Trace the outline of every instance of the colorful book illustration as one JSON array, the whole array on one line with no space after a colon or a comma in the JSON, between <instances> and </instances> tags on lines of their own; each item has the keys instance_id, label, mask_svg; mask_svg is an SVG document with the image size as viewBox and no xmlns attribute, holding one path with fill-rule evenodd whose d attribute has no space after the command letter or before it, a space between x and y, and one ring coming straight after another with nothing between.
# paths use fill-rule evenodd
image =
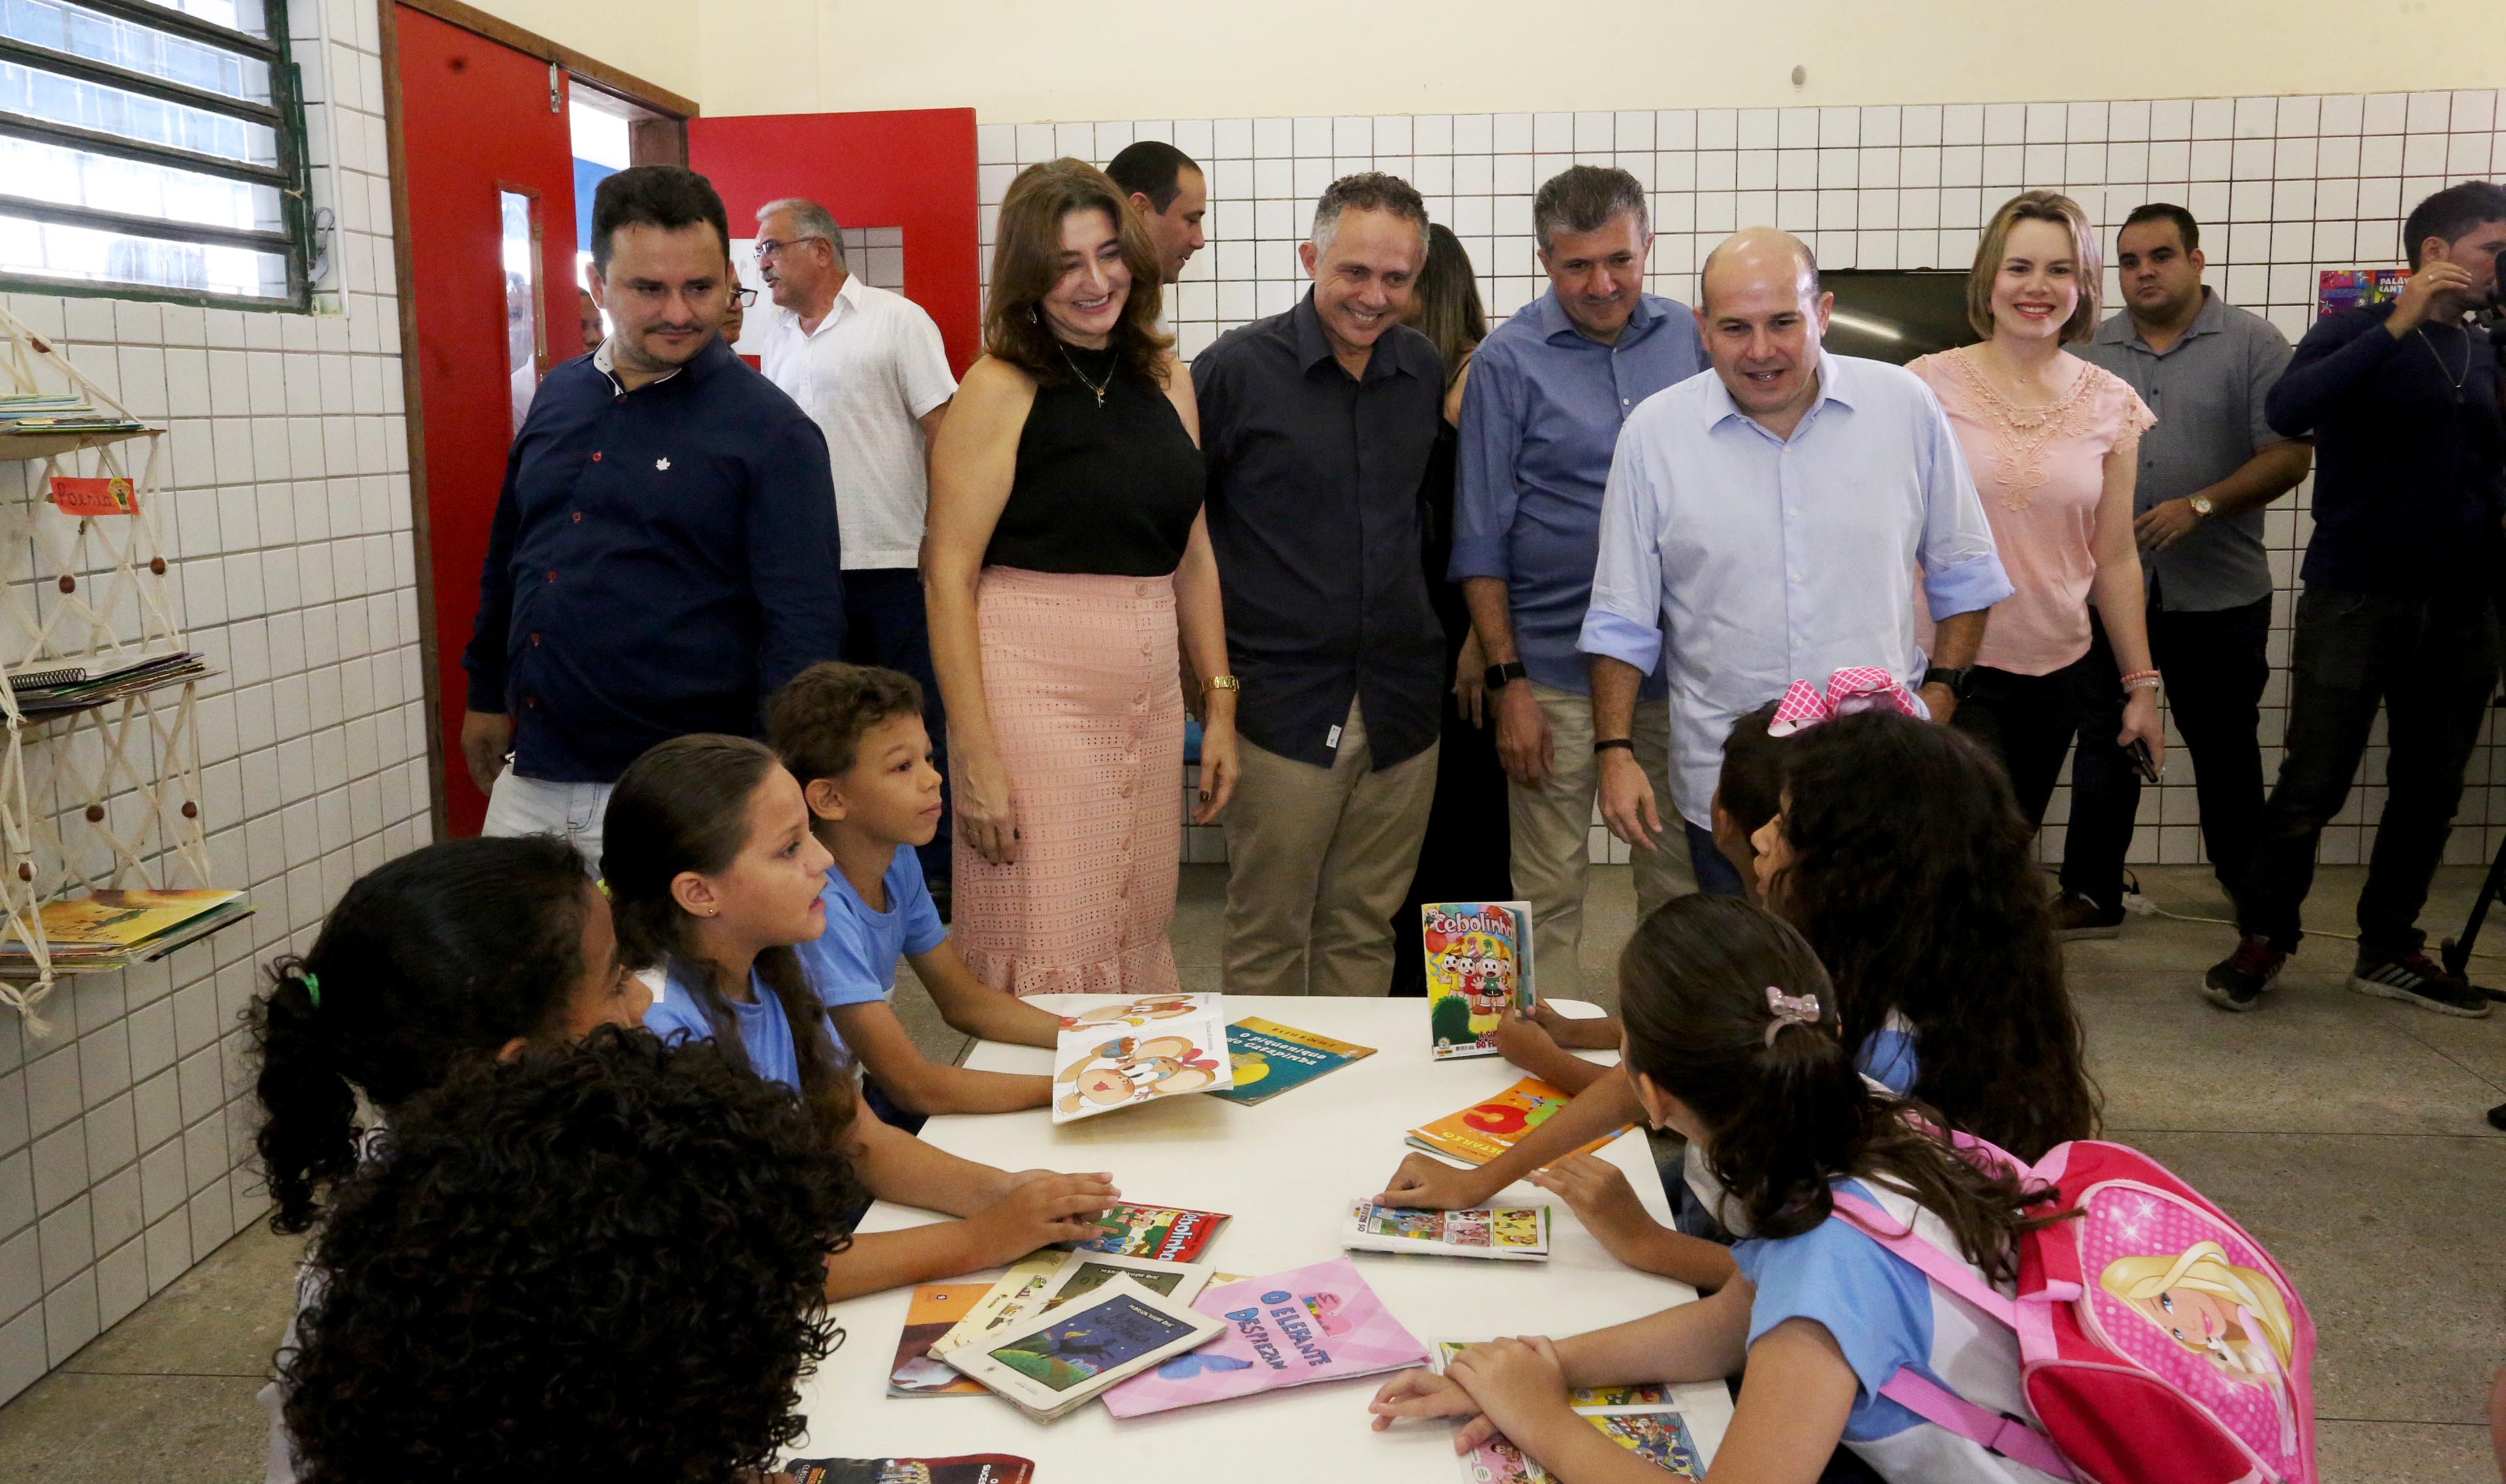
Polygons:
<instances>
[{"instance_id":1,"label":"colorful book illustration","mask_svg":"<svg viewBox=\"0 0 2506 1484\"><path fill-rule=\"evenodd\" d=\"M84 897L46 904L40 915L52 963L56 972L99 972L155 959L253 913L240 890L176 890L98 888ZM13 931L0 939L0 972L32 965L32 949Z\"/></svg>"},{"instance_id":2,"label":"colorful book illustration","mask_svg":"<svg viewBox=\"0 0 2506 1484\"><path fill-rule=\"evenodd\" d=\"M1475 1168L1505 1152L1567 1104L1571 1095L1539 1079L1526 1076L1495 1096L1408 1132L1406 1141L1412 1146ZM1572 1152L1589 1154L1603 1147L1634 1125L1629 1123Z\"/></svg>"},{"instance_id":3,"label":"colorful book illustration","mask_svg":"<svg viewBox=\"0 0 2506 1484\"><path fill-rule=\"evenodd\" d=\"M1231 1217L1227 1214L1187 1209L1149 1207L1125 1203L1109 1207L1098 1219L1104 1234L1075 1247L1078 1250L1187 1263L1197 1258Z\"/></svg>"},{"instance_id":4,"label":"colorful book illustration","mask_svg":"<svg viewBox=\"0 0 2506 1484\"><path fill-rule=\"evenodd\" d=\"M1014 1326L979 1345L950 1352L948 1362L1042 1421L1055 1421L1119 1383L1203 1344L1228 1326L1123 1277L1115 1278L1086 1299Z\"/></svg>"},{"instance_id":5,"label":"colorful book illustration","mask_svg":"<svg viewBox=\"0 0 2506 1484\"><path fill-rule=\"evenodd\" d=\"M2321 270L2318 273L2318 317L2324 317L2344 309L2398 299L2410 278L2410 270L2401 268Z\"/></svg>"},{"instance_id":6,"label":"colorful book illustration","mask_svg":"<svg viewBox=\"0 0 2506 1484\"><path fill-rule=\"evenodd\" d=\"M1062 1017L1056 1057L1053 1122L1067 1122L1181 1094L1231 1086L1233 1076L1224 1055L1226 1037L1222 995L1204 994L1155 996L1091 995L1075 1011Z\"/></svg>"},{"instance_id":7,"label":"colorful book illustration","mask_svg":"<svg viewBox=\"0 0 2506 1484\"><path fill-rule=\"evenodd\" d=\"M1233 1076L1232 1087L1213 1091L1213 1096L1243 1104L1257 1104L1374 1054L1376 1050L1258 1018L1248 1018L1227 1027L1226 1035Z\"/></svg>"},{"instance_id":8,"label":"colorful book illustration","mask_svg":"<svg viewBox=\"0 0 2506 1484\"><path fill-rule=\"evenodd\" d=\"M1210 1280L1210 1268L1205 1264L1190 1264L1099 1253L1081 1249L1067 1255L1029 1313L1050 1313L1081 1299L1117 1279L1126 1278L1143 1287L1182 1304L1190 1304Z\"/></svg>"},{"instance_id":9,"label":"colorful book illustration","mask_svg":"<svg viewBox=\"0 0 2506 1484\"><path fill-rule=\"evenodd\" d=\"M984 1295L987 1287L979 1281L920 1285L913 1290L890 1373L886 1394L892 1397L979 1394L984 1389L929 1356L930 1347L949 1332Z\"/></svg>"},{"instance_id":10,"label":"colorful book illustration","mask_svg":"<svg viewBox=\"0 0 2506 1484\"><path fill-rule=\"evenodd\" d=\"M1121 1384L1105 1395L1108 1412L1126 1418L1310 1383L1373 1376L1427 1362L1427 1349L1391 1316L1349 1260L1341 1258L1286 1272L1206 1288L1193 1306L1229 1326L1218 1339Z\"/></svg>"},{"instance_id":11,"label":"colorful book illustration","mask_svg":"<svg viewBox=\"0 0 2506 1484\"><path fill-rule=\"evenodd\" d=\"M1032 1484L1034 1466L1031 1461L1000 1453L928 1458L788 1460L781 1469L798 1484Z\"/></svg>"},{"instance_id":12,"label":"colorful book illustration","mask_svg":"<svg viewBox=\"0 0 2506 1484\"><path fill-rule=\"evenodd\" d=\"M1701 1481L1707 1465L1695 1443L1682 1413L1668 1401L1669 1387L1655 1382L1569 1392L1571 1408L1617 1445L1678 1479ZM1495 1434L1460 1459L1462 1476L1470 1484L1556 1484L1555 1476L1525 1457L1505 1437ZM1442 1373L1454 1356L1473 1342L1439 1341L1433 1366Z\"/></svg>"},{"instance_id":13,"label":"colorful book illustration","mask_svg":"<svg viewBox=\"0 0 2506 1484\"><path fill-rule=\"evenodd\" d=\"M994 1282L960 1321L928 1348L927 1354L936 1358L985 1334L1001 1330L1032 1311L1066 1260L1066 1254L1056 1250L1048 1250L1030 1256L1012 1266L1004 1277Z\"/></svg>"},{"instance_id":14,"label":"colorful book illustration","mask_svg":"<svg viewBox=\"0 0 2506 1484\"><path fill-rule=\"evenodd\" d=\"M1436 1060L1499 1055L1493 1035L1508 1006L1527 1013L1536 1002L1530 907L1526 901L1421 904L1422 934L1430 1002L1431 1039Z\"/></svg>"},{"instance_id":15,"label":"colorful book illustration","mask_svg":"<svg viewBox=\"0 0 2506 1484\"><path fill-rule=\"evenodd\" d=\"M1551 1208L1546 1205L1445 1212L1384 1207L1364 1199L1352 1201L1342 1230L1343 1247L1356 1250L1445 1255L1522 1261L1544 1261L1550 1256Z\"/></svg>"}]
</instances>

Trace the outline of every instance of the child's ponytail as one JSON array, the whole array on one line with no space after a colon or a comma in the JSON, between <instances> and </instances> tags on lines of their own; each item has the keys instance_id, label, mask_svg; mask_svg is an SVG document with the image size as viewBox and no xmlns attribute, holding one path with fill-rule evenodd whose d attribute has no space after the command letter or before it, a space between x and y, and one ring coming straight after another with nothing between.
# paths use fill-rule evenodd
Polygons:
<instances>
[{"instance_id":1,"label":"child's ponytail","mask_svg":"<svg viewBox=\"0 0 2506 1484\"><path fill-rule=\"evenodd\" d=\"M270 966L271 988L245 1012L261 1062L256 1086L266 1116L256 1140L273 1205L272 1229L284 1235L306 1231L315 1216L317 1187L339 1181L355 1168L360 1131L355 1122L356 1091L340 1070L335 1051L326 1043L319 1018L318 984L299 958L288 957Z\"/></svg>"}]
</instances>

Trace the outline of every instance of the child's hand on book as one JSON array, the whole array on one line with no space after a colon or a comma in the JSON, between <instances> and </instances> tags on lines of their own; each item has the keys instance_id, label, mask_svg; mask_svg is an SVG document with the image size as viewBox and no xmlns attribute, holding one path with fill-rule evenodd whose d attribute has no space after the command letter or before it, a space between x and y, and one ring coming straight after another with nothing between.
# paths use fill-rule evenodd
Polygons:
<instances>
[{"instance_id":1,"label":"child's hand on book","mask_svg":"<svg viewBox=\"0 0 2506 1484\"><path fill-rule=\"evenodd\" d=\"M1045 1171L1029 1171L1011 1176L1006 1189L988 1206L965 1222L977 1266L1003 1265L1055 1243L1088 1241L1102 1231L1096 1217L1120 1197L1108 1174L1065 1175Z\"/></svg>"},{"instance_id":2,"label":"child's hand on book","mask_svg":"<svg viewBox=\"0 0 2506 1484\"><path fill-rule=\"evenodd\" d=\"M1617 1017L1606 1015L1598 1017L1571 1017L1563 1014L1546 999L1536 1002L1527 1013L1529 1018L1559 1047L1583 1050L1618 1050L1622 1040L1622 1027Z\"/></svg>"},{"instance_id":3,"label":"child's hand on book","mask_svg":"<svg viewBox=\"0 0 2506 1484\"><path fill-rule=\"evenodd\" d=\"M1406 1156L1383 1191L1373 1198L1376 1204L1388 1207L1427 1210L1466 1210L1486 1204L1495 1191L1482 1172L1461 1170L1426 1154L1415 1151Z\"/></svg>"},{"instance_id":4,"label":"child's hand on book","mask_svg":"<svg viewBox=\"0 0 2506 1484\"><path fill-rule=\"evenodd\" d=\"M1612 1255L1629 1266L1643 1266L1636 1257L1663 1228L1646 1211L1624 1172L1617 1165L1590 1154L1576 1154L1535 1171L1527 1178L1529 1183L1559 1196Z\"/></svg>"},{"instance_id":5,"label":"child's hand on book","mask_svg":"<svg viewBox=\"0 0 2506 1484\"><path fill-rule=\"evenodd\" d=\"M1426 1368L1404 1371L1381 1385L1369 1406L1372 1430L1384 1430L1400 1420L1455 1417L1467 1419L1455 1437L1455 1453L1465 1455L1495 1432L1495 1426L1481 1414L1480 1407L1455 1381Z\"/></svg>"},{"instance_id":6,"label":"child's hand on book","mask_svg":"<svg viewBox=\"0 0 2506 1484\"><path fill-rule=\"evenodd\" d=\"M1523 1448L1544 1424L1562 1413L1570 1416L1562 1368L1551 1340L1543 1335L1478 1342L1461 1351L1448 1365L1449 1379L1460 1386L1478 1406L1482 1419Z\"/></svg>"}]
</instances>

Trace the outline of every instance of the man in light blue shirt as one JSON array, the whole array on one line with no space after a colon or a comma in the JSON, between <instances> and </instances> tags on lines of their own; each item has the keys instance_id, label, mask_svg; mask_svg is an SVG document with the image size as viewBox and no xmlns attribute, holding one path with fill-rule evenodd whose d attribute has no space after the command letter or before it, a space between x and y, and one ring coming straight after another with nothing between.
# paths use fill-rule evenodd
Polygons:
<instances>
[{"instance_id":1,"label":"man in light blue shirt","mask_svg":"<svg viewBox=\"0 0 2506 1484\"><path fill-rule=\"evenodd\" d=\"M1640 681L1660 663L1667 670L1674 757L1671 799L1705 888L1737 892L1737 876L1716 855L1709 824L1722 744L1735 719L1805 678L1821 687L1836 669L1878 665L1918 692L1935 722L1949 719L1982 636L1988 608L2012 593L1958 443L1932 392L1911 374L1880 362L1820 353L1832 297L1820 292L1815 262L1806 244L1774 229L1750 228L1724 241L1705 262L1697 315L1714 371L1654 396L1634 413L1621 438L1604 497L1598 563L1579 646L1590 658L1601 811L1611 830L1631 845L1652 846L1665 818L1629 740ZM1915 636L1914 591L1917 566L1937 630L1929 669Z\"/></svg>"},{"instance_id":2,"label":"man in light blue shirt","mask_svg":"<svg viewBox=\"0 0 2506 1484\"><path fill-rule=\"evenodd\" d=\"M1484 657L1500 759L1507 770L1512 883L1531 906L1543 994L1575 997L1596 778L1586 661L1576 648L1592 591L1603 492L1622 425L1650 395L1704 370L1704 355L1694 316L1685 305L1642 291L1652 235L1642 186L1625 170L1578 164L1546 181L1533 200L1532 226L1552 290L1491 333L1471 358L1461 413L1450 579L1462 583ZM1632 855L1638 917L1695 886L1683 844L1677 851L1637 850ZM1666 787L1670 739L1665 709L1646 705L1632 731L1640 764L1658 787ZM1668 695L1666 674L1658 670L1639 687L1638 701L1659 703Z\"/></svg>"}]
</instances>

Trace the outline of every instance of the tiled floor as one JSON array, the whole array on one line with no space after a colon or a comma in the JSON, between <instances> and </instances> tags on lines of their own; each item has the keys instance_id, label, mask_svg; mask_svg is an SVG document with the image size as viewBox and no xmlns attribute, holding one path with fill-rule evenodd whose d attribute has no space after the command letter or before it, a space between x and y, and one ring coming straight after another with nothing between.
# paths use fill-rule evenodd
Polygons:
<instances>
[{"instance_id":1,"label":"tiled floor","mask_svg":"<svg viewBox=\"0 0 2506 1484\"><path fill-rule=\"evenodd\" d=\"M2498 1318L2506 1272L2496 1214L2506 1209L2506 1139L2488 1129L2482 1111L2506 1098L2506 1014L2486 1023L2451 1020L2345 993L2345 945L2323 938L2298 959L2262 1013L2230 1018L2194 998L2194 976L2227 946L2224 927L2137 918L2119 941L2073 946L2069 961L2115 1137L2148 1149L2240 1216L2294 1273L2322 1334L2315 1375L2322 1476L2330 1484L2461 1484L2496 1479L2481 1416L2489 1375L2506 1355ZM125 1476L170 1484L239 1484L259 1478L263 1421L251 1398L287 1316L296 1245L258 1229L245 1233L0 1412L0 1481ZM1187 983L1215 983L1220 879L1215 868L1188 868L1174 937ZM1587 982L1605 985L1609 959L1633 915L1626 870L1597 873ZM2144 871L2150 892L2171 911L2215 916L2224 906L2203 871ZM2442 935L2460 922L2478 876L2448 871L2425 919ZM2313 921L2338 929L2361 873L2339 867L2322 873ZM955 1039L929 1014L908 1019L928 1050L953 1053ZM2506 980L2506 923L2500 924L2486 976Z\"/></svg>"}]
</instances>

